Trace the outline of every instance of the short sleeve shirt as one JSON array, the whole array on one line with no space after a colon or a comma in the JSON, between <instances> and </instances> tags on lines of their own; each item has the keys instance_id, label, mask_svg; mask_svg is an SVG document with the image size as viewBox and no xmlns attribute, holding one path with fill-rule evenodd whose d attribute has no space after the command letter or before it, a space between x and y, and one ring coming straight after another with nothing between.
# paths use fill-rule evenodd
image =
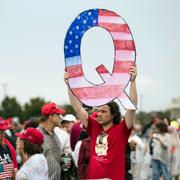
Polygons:
<instances>
[{"instance_id":1,"label":"short sleeve shirt","mask_svg":"<svg viewBox=\"0 0 180 180\"><path fill-rule=\"evenodd\" d=\"M32 156L23 164L23 165L17 173L16 176L16 180L48 180L48 168L46 159L43 154L36 154Z\"/></svg>"},{"instance_id":2,"label":"short sleeve shirt","mask_svg":"<svg viewBox=\"0 0 180 180\"><path fill-rule=\"evenodd\" d=\"M170 148L171 143L171 139L169 134L167 133L163 133L165 134L157 134L157 136L163 143L167 148L163 148L163 147L160 142L160 141L154 138L153 139L153 152L152 159L158 160L166 164L168 164L170 160L169 148Z\"/></svg>"},{"instance_id":3,"label":"short sleeve shirt","mask_svg":"<svg viewBox=\"0 0 180 180\"><path fill-rule=\"evenodd\" d=\"M87 130L91 138L91 145L90 162L88 172L88 179L92 179L109 178L113 180L124 180L125 178L125 151L129 136L131 132L131 129L128 129L126 125L125 120L122 120L120 124L115 125L110 128L105 132L103 129L102 125L101 125L95 120L91 118L93 117L89 117Z\"/></svg>"}]
</instances>

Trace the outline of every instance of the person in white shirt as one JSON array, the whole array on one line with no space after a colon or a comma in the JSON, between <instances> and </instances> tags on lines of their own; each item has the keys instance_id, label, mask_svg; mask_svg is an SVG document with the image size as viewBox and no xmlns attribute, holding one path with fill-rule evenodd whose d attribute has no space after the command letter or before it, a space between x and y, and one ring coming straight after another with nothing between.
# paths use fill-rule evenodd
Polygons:
<instances>
[{"instance_id":1,"label":"person in white shirt","mask_svg":"<svg viewBox=\"0 0 180 180\"><path fill-rule=\"evenodd\" d=\"M130 146L132 150L131 151L131 170L133 177L134 180L138 180L141 179L141 167L143 160L144 155L145 145L140 137L136 134L137 129L138 125L134 126L134 128L128 141Z\"/></svg>"},{"instance_id":2,"label":"person in white shirt","mask_svg":"<svg viewBox=\"0 0 180 180\"><path fill-rule=\"evenodd\" d=\"M164 180L169 180L170 178L168 168L169 168L170 156L169 149L171 145L171 141L170 136L167 130L167 126L165 123L161 122L155 124L155 132L152 137L152 145L153 149L152 156L152 166L153 176L153 180L159 180L160 176L160 172L161 173L164 178Z\"/></svg>"},{"instance_id":3,"label":"person in white shirt","mask_svg":"<svg viewBox=\"0 0 180 180\"><path fill-rule=\"evenodd\" d=\"M62 152L63 153L69 153L71 154L72 152L70 144L70 135L67 133L66 128L62 128L61 123L61 122L63 118L62 114L61 116L60 114L60 120L57 126L55 126L53 130L56 135L58 138L61 144Z\"/></svg>"},{"instance_id":4,"label":"person in white shirt","mask_svg":"<svg viewBox=\"0 0 180 180\"><path fill-rule=\"evenodd\" d=\"M71 153L72 151L71 152L70 141L70 137L68 133L59 127L57 125L54 129L55 134L56 134L60 141L62 146L62 152L65 153Z\"/></svg>"},{"instance_id":5,"label":"person in white shirt","mask_svg":"<svg viewBox=\"0 0 180 180\"><path fill-rule=\"evenodd\" d=\"M27 159L20 169L17 173L16 176L16 180L48 180L48 168L46 159L44 155L42 154L43 150L41 146L41 145L44 141L44 136L38 129L34 128L27 128L26 130L21 133L15 133L16 136L20 138L21 147L23 147L24 152L27 156Z\"/></svg>"}]
</instances>

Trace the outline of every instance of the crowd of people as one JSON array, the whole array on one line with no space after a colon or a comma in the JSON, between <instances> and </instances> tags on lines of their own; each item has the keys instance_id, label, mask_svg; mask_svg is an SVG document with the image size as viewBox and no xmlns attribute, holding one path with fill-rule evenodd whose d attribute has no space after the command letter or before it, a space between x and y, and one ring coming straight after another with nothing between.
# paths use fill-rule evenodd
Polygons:
<instances>
[{"instance_id":1,"label":"crowd of people","mask_svg":"<svg viewBox=\"0 0 180 180\"><path fill-rule=\"evenodd\" d=\"M135 124L135 125L131 134L128 141L131 147L131 172L133 176L133 179L151 179L155 180L161 177L166 180L172 179L177 180L179 179L180 171L180 143L179 128L178 121L172 121L168 123L164 120L160 120L157 116L154 122L154 117L153 120L143 128L140 124Z\"/></svg>"},{"instance_id":2,"label":"crowd of people","mask_svg":"<svg viewBox=\"0 0 180 180\"><path fill-rule=\"evenodd\" d=\"M117 103L113 101L99 107L93 108L86 108L73 94L67 85L70 102L74 110L75 114L66 114L65 110L59 108L56 104L51 102L43 105L41 109L41 117L32 117L23 124L21 124L18 118L10 118L6 120L0 117L0 179L9 180L13 179L22 180L76 180L80 179L133 180L158 180L162 178L166 180L172 179L177 180L180 176L180 147L179 124L178 120L170 121L153 118L151 122L144 127L139 124L135 118L135 110L126 110L125 116L121 117L120 109ZM131 67L129 71L131 76L129 97L134 104L137 105L136 78L136 67ZM65 73L65 81L67 84L69 74Z\"/></svg>"}]
</instances>

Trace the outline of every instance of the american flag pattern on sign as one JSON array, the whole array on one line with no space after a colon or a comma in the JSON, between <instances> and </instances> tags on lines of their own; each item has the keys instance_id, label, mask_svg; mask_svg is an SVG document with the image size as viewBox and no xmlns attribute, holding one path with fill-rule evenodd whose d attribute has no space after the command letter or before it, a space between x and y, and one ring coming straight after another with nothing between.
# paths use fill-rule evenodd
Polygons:
<instances>
[{"instance_id":1,"label":"american flag pattern on sign","mask_svg":"<svg viewBox=\"0 0 180 180\"><path fill-rule=\"evenodd\" d=\"M69 75L68 83L74 95L83 103L89 106L99 106L107 103L111 101L116 98L118 98L125 109L136 109L136 108L129 98L125 91L125 89L129 82L130 78L129 71L129 67L135 64L135 56L136 56L134 40L127 24L120 16L113 12L108 10L100 9L93 9L82 12L78 15L73 22L67 32L64 45L65 63L66 69ZM110 33L114 43L115 50L114 65L112 74L110 74L106 68L102 65L98 66L96 69L99 74L104 81L104 83L97 86L89 82L85 77L83 73L80 50L81 40L85 32L89 29L96 26L101 27L105 29Z\"/></svg>"}]
</instances>

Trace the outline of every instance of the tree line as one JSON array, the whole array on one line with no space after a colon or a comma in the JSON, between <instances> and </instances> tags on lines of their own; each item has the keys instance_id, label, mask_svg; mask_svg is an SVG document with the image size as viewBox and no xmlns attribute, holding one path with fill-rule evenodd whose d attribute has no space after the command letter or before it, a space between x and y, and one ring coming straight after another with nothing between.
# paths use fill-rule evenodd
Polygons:
<instances>
[{"instance_id":1,"label":"tree line","mask_svg":"<svg viewBox=\"0 0 180 180\"><path fill-rule=\"evenodd\" d=\"M21 123L22 123L32 117L37 117L41 116L41 108L45 103L49 103L44 98L38 97L31 98L29 101L22 105L23 104L20 104L16 98L17 97L12 97L6 96L2 101L0 105L0 117L3 117L1 118L6 119L10 117L19 117ZM74 112L71 106L72 105L65 104L61 106L61 107L65 109L67 113L71 113L74 114Z\"/></svg>"},{"instance_id":2,"label":"tree line","mask_svg":"<svg viewBox=\"0 0 180 180\"><path fill-rule=\"evenodd\" d=\"M17 97L13 97L5 96L0 105L0 116L5 119L9 118L10 117L15 117L15 116L19 117L19 118L21 122L22 123L32 117L37 117L41 116L41 109L42 105L48 102L44 98L38 97L31 98L29 101L22 105L23 104L20 104L16 98ZM144 126L146 124L155 116L161 119L167 118L168 120L170 117L170 112L168 111L161 111L143 112L141 111L136 114L136 118L138 122ZM60 107L65 109L66 111L66 113L70 113L74 114L74 112L71 105L69 104L62 104L64 105L60 105Z\"/></svg>"}]
</instances>

